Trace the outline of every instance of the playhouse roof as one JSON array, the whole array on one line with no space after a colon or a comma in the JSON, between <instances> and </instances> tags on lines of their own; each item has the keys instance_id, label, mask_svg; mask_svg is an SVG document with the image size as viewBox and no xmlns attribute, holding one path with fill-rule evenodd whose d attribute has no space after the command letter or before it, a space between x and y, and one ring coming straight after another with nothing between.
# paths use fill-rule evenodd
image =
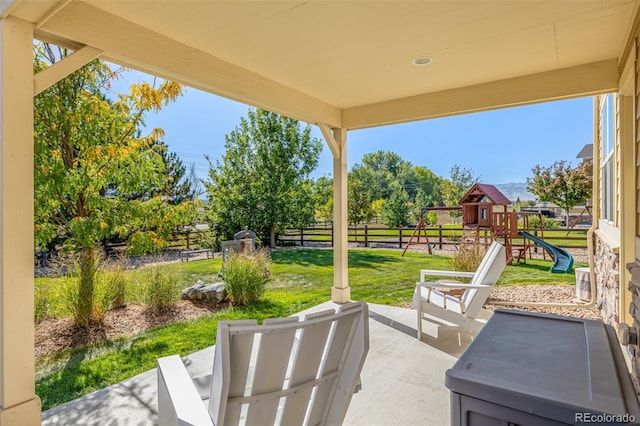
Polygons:
<instances>
[{"instance_id":1,"label":"playhouse roof","mask_svg":"<svg viewBox=\"0 0 640 426\"><path fill-rule=\"evenodd\" d=\"M487 184L476 183L466 193L459 202L460 206L469 203L477 203L481 202L485 199L495 205L510 205L511 201L493 185Z\"/></svg>"}]
</instances>

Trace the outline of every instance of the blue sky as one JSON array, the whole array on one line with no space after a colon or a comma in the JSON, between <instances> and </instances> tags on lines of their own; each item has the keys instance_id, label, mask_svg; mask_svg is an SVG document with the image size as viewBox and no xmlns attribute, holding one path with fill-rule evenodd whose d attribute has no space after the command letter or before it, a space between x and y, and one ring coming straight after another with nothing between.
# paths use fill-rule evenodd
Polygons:
<instances>
[{"instance_id":1,"label":"blue sky","mask_svg":"<svg viewBox=\"0 0 640 426\"><path fill-rule=\"evenodd\" d=\"M392 151L413 164L427 167L439 176L448 177L452 166L456 164L469 169L485 183L494 184L525 182L535 164L547 166L558 160L566 160L575 166L579 161L576 156L583 146L593 141L593 123L592 98L575 99L423 121L347 132L349 170L355 163L360 163L363 155L379 150ZM171 151L176 152L187 167L194 163L199 176L206 178L208 167L204 154L215 160L223 156L225 135L232 131L249 110L249 106L188 87L183 96L157 113L147 115L146 124L148 130L159 126L165 130L165 140ZM152 77L131 71L113 85L113 92L127 91L130 84L143 80L152 81ZM315 177L332 174L332 156L325 142ZM318 128L312 125L312 136L324 140Z\"/></svg>"}]
</instances>

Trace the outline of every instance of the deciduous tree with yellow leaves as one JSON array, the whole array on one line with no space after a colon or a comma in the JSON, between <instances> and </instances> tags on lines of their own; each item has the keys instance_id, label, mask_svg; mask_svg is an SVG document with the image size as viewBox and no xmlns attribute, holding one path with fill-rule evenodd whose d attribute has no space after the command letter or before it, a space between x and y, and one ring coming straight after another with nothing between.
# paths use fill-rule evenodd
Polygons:
<instances>
[{"instance_id":1,"label":"deciduous tree with yellow leaves","mask_svg":"<svg viewBox=\"0 0 640 426\"><path fill-rule=\"evenodd\" d=\"M156 86L144 82L130 87L130 93L109 97L110 82L122 73L122 69L114 71L102 60L96 59L38 95L34 99L35 238L37 246L45 247L57 237L79 253L80 280L76 318L78 325L87 325L92 316L95 272L97 268L96 247L102 239L115 235L129 238L129 244L145 245L144 250L153 250L162 246L182 215L189 214L189 206L173 206L158 196L145 199L129 200L120 194L147 193L149 188L161 188L169 177L165 173L161 150L164 145L155 143L164 136L162 129L155 129L147 135L140 135L145 113L156 111L182 95L183 87L176 83L165 80ZM40 72L73 52L45 43L34 44L34 72Z\"/></svg>"}]
</instances>

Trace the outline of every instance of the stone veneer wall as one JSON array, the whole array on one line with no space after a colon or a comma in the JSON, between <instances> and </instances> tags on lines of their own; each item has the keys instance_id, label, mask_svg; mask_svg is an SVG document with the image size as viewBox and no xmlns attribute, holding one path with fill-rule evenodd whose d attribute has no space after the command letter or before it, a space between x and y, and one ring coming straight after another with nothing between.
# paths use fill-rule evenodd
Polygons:
<instances>
[{"instance_id":1,"label":"stone veneer wall","mask_svg":"<svg viewBox=\"0 0 640 426\"><path fill-rule=\"evenodd\" d=\"M632 296L632 300L629 307L629 311L634 319L633 321L632 328L636 330L636 332L640 332L640 262L636 262L628 263L626 266L631 274L631 279L629 283L629 289ZM632 367L631 375L636 389L636 393L640 396L640 351L637 345L628 345L629 354L631 355L631 369Z\"/></svg>"},{"instance_id":2,"label":"stone veneer wall","mask_svg":"<svg viewBox=\"0 0 640 426\"><path fill-rule=\"evenodd\" d=\"M602 318L604 322L611 325L617 329L620 316L618 311L620 292L619 255L612 250L609 246L596 237L595 240L595 265L596 285L598 298L597 302L602 314Z\"/></svg>"}]
</instances>

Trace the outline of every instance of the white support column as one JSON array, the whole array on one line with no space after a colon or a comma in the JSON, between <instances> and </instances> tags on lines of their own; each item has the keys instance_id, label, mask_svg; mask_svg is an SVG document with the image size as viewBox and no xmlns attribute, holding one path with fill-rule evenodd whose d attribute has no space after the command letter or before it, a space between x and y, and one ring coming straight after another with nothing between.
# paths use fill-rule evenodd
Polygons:
<instances>
[{"instance_id":1,"label":"white support column","mask_svg":"<svg viewBox=\"0 0 640 426\"><path fill-rule=\"evenodd\" d=\"M32 54L33 28L30 23L11 17L0 19L0 426L40 424L41 401L35 394L34 354L34 320L33 207L33 75Z\"/></svg>"},{"instance_id":2,"label":"white support column","mask_svg":"<svg viewBox=\"0 0 640 426\"><path fill-rule=\"evenodd\" d=\"M333 157L334 221L333 225L334 235L333 241L334 249L334 284L332 290L332 301L339 303L345 303L350 301L350 288L348 284L348 235L347 170L347 146L345 129L331 129L326 124L320 123L319 126L327 143L332 151Z\"/></svg>"}]
</instances>

